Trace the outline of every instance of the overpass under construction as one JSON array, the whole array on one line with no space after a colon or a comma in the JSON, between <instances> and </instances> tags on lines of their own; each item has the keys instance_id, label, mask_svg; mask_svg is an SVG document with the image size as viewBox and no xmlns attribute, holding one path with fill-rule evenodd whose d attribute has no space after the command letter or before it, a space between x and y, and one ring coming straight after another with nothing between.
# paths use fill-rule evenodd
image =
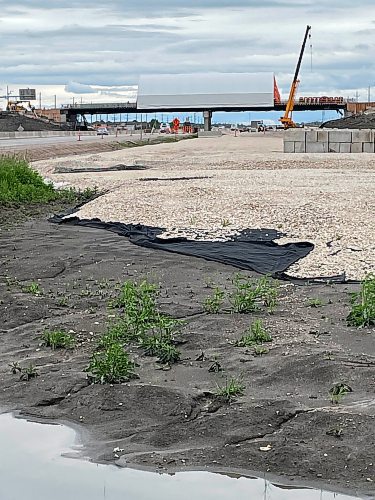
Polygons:
<instances>
[{"instance_id":1,"label":"overpass under construction","mask_svg":"<svg viewBox=\"0 0 375 500\"><path fill-rule=\"evenodd\" d=\"M155 113L202 112L204 117L205 130L210 130L212 113L219 111L230 112L253 111L285 111L288 107L288 101L282 101L273 73L203 73L205 74L153 75L141 76L139 83L137 101L124 103L80 104L72 105L61 108L62 121L75 123L81 116L84 122L86 115L120 114L144 114ZM318 97L306 98L302 97L293 104L294 111L323 110L336 110L342 114L346 111L347 103L342 97Z\"/></svg>"}]
</instances>

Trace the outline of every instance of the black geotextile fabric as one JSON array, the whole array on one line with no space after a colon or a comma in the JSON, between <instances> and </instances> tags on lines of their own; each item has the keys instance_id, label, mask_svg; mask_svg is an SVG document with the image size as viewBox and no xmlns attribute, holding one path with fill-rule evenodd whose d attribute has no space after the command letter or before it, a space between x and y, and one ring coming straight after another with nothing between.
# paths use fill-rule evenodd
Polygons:
<instances>
[{"instance_id":1,"label":"black geotextile fabric","mask_svg":"<svg viewBox=\"0 0 375 500\"><path fill-rule=\"evenodd\" d=\"M279 245L273 241L283 235L274 229L245 230L229 241L205 241L189 240L185 238L171 238L165 239L157 237L165 230L160 228L115 222L104 222L99 219L80 219L76 217L68 217L64 215L55 215L49 220L54 223L80 226L107 230L128 238L131 243L147 248L161 250L205 259L210 261L214 261L233 266L243 270L251 270L261 274L266 274L276 278L297 282L322 282L327 281L339 283L345 282L345 276L317 277L312 279L292 278L285 273L290 266L306 256L314 249L314 244L307 242L290 243Z\"/></svg>"}]
</instances>

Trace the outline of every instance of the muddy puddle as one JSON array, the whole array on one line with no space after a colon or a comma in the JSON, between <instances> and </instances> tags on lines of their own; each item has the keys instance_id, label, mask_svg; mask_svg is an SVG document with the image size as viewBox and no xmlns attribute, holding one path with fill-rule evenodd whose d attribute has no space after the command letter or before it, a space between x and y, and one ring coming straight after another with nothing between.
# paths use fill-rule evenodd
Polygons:
<instances>
[{"instance_id":1,"label":"muddy puddle","mask_svg":"<svg viewBox=\"0 0 375 500\"><path fill-rule=\"evenodd\" d=\"M274 485L263 479L240 478L206 472L189 471L168 475L96 464L73 457L81 452L81 447L77 444L75 430L63 425L41 424L13 417L9 414L1 414L0 422L0 497L9 500L18 499L39 500L64 500L76 498L83 500L116 500L120 499L133 500L163 500L179 498L179 500L203 499L208 500L247 500L251 499L274 500L349 500L355 497L310 489L290 488Z\"/></svg>"}]
</instances>

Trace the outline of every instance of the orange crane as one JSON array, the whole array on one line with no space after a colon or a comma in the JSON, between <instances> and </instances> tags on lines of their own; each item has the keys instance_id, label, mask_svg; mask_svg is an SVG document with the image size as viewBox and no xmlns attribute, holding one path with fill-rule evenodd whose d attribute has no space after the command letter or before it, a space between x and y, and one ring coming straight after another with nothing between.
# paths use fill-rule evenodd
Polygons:
<instances>
[{"instance_id":1,"label":"orange crane","mask_svg":"<svg viewBox=\"0 0 375 500\"><path fill-rule=\"evenodd\" d=\"M293 81L291 87L285 113L283 117L279 121L283 124L285 129L291 128L295 128L296 125L292 118L292 114L294 107L297 90L300 81L298 78L301 65L304 53L307 39L310 35L311 38L310 30L311 32L311 26L307 26L297 65Z\"/></svg>"}]
</instances>

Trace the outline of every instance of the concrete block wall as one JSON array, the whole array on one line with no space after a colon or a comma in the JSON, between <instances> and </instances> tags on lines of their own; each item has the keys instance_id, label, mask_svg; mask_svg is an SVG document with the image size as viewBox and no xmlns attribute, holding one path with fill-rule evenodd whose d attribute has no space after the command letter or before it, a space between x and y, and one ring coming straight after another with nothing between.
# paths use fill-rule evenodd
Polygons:
<instances>
[{"instance_id":1,"label":"concrete block wall","mask_svg":"<svg viewBox=\"0 0 375 500\"><path fill-rule=\"evenodd\" d=\"M285 131L284 140L284 153L375 153L375 131L368 129L362 130L352 129L332 129L328 130L314 129L290 129Z\"/></svg>"}]
</instances>

